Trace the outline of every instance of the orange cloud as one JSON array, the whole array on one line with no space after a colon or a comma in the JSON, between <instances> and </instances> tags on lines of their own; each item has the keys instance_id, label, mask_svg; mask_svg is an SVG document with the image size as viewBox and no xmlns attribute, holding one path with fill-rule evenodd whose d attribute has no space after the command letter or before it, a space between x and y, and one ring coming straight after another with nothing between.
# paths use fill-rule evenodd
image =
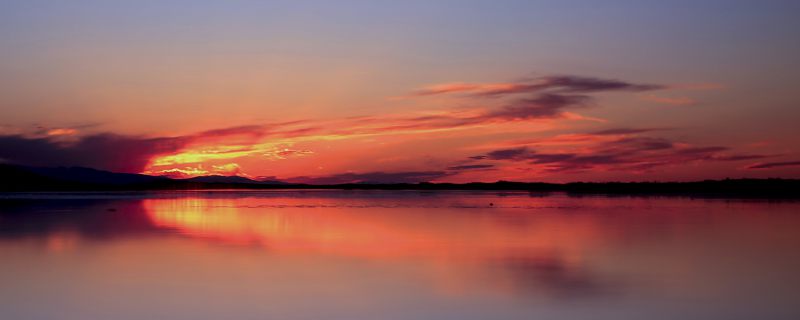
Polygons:
<instances>
[{"instance_id":1,"label":"orange cloud","mask_svg":"<svg viewBox=\"0 0 800 320\"><path fill-rule=\"evenodd\" d=\"M608 92L643 92L676 88L658 85L632 83L618 80L572 76L552 76L502 83L448 83L426 87L414 92L416 96L455 94L472 99L470 105L424 112L386 114L336 119L312 119L233 126L187 134L154 138L103 134L81 136L67 129L51 129L47 138L28 138L16 135L0 140L10 147L20 143L41 148L23 160L16 153L0 153L1 157L13 163L44 159L113 170L185 177L210 174L245 175L254 169L256 175L279 175L290 166L278 163L301 163L306 168L318 168L322 172L303 172L293 167L293 176L305 175L317 178L361 179L373 176L388 177L395 173L435 173L428 176L450 177L461 173L447 168L459 168L470 170L495 168L495 164L455 163L440 159L466 158L470 149L493 147L497 150L520 147L537 148L536 161L548 161L549 168L562 164L581 162L608 167L634 164L631 157L616 156L587 158L588 153L613 153L599 146L610 147L612 142L656 129L617 129L581 134L566 134L548 138L500 140L488 137L487 133L516 136L549 128L564 120L604 122L608 120L578 114L581 109L596 108L595 93ZM457 149L441 149L445 147L411 148L406 153L388 148L382 150L393 154L380 155L367 152L388 140L409 145L419 138L432 139L438 136L448 136L452 140L468 140L470 135L476 139ZM360 168L343 159L363 158L365 153L380 159L390 159L395 166L391 170L378 167ZM694 102L687 98L670 98L648 94L644 98L661 103L679 105ZM742 155L722 155L708 151L705 158L724 159L739 159ZM74 135L68 140L51 138L62 135ZM335 145L339 150L327 151ZM417 158L428 158L424 163ZM642 137L639 142L648 143ZM655 157L650 162L659 162Z\"/></svg>"},{"instance_id":2,"label":"orange cloud","mask_svg":"<svg viewBox=\"0 0 800 320\"><path fill-rule=\"evenodd\" d=\"M210 175L239 176L248 176L247 174L243 173L240 165L236 163L226 163L228 164L216 165L212 165L210 169L205 169L202 163L195 167L172 168L160 170L150 170L143 172L146 174L160 176L166 176L172 178L188 178L197 176Z\"/></svg>"},{"instance_id":3,"label":"orange cloud","mask_svg":"<svg viewBox=\"0 0 800 320\"><path fill-rule=\"evenodd\" d=\"M742 154L730 153L731 148L723 146L711 146L699 147L687 143L675 142L667 139L637 135L641 132L653 131L653 129L611 129L593 133L561 135L546 139L511 142L517 146L493 150L468 158L473 161L497 161L527 164L531 168L543 173L578 172L590 170L616 170L634 172L650 171L654 168L701 162L738 161L767 158L772 156L759 154Z\"/></svg>"},{"instance_id":4,"label":"orange cloud","mask_svg":"<svg viewBox=\"0 0 800 320\"><path fill-rule=\"evenodd\" d=\"M46 135L49 136L59 136L74 135L78 133L78 130L70 128L57 128L53 129L47 130Z\"/></svg>"},{"instance_id":5,"label":"orange cloud","mask_svg":"<svg viewBox=\"0 0 800 320\"><path fill-rule=\"evenodd\" d=\"M413 92L411 96L425 96L455 93L469 93L473 96L484 97L499 97L516 94L531 94L543 92L566 94L583 94L595 92L620 91L638 92L665 89L666 86L647 84L636 84L614 79L607 79L566 75L548 76L507 83L485 83L481 84L459 83L453 83L428 86Z\"/></svg>"},{"instance_id":6,"label":"orange cloud","mask_svg":"<svg viewBox=\"0 0 800 320\"><path fill-rule=\"evenodd\" d=\"M464 93L466 92L484 94L490 94L494 92L509 92L522 89L523 85L515 83L484 83L480 84L457 82L459 83L449 83L432 85L419 89L412 93L412 96L424 96L444 94L455 93Z\"/></svg>"}]
</instances>

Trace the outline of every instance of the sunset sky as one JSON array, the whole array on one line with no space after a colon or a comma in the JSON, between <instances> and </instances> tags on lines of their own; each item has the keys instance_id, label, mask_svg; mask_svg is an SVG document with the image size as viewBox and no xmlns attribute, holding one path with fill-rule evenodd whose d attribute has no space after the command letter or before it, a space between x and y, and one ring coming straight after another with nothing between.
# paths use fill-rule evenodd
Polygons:
<instances>
[{"instance_id":1,"label":"sunset sky","mask_svg":"<svg viewBox=\"0 0 800 320\"><path fill-rule=\"evenodd\" d=\"M531 1L365 1L210 1L5 0L0 3L0 162L36 166L82 166L114 171L183 177L218 174L303 183L525 181L597 181L688 180L751 177L800 178L800 18L800 1Z\"/></svg>"}]
</instances>

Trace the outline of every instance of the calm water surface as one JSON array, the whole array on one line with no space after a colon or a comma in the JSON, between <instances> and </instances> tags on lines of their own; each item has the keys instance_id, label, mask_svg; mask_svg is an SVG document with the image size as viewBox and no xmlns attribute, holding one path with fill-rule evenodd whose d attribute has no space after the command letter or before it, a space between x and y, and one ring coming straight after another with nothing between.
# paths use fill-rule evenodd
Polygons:
<instances>
[{"instance_id":1,"label":"calm water surface","mask_svg":"<svg viewBox=\"0 0 800 320\"><path fill-rule=\"evenodd\" d=\"M509 192L266 191L248 192L219 191L215 192L68 194L0 194L0 319L800 319L800 202L642 197L576 197Z\"/></svg>"}]
</instances>

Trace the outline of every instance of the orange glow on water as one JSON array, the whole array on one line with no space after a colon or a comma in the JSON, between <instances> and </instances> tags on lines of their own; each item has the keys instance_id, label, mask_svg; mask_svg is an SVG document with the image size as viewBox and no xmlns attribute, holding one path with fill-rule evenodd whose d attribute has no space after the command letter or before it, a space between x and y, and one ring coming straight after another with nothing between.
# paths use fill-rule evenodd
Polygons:
<instances>
[{"instance_id":1,"label":"orange glow on water","mask_svg":"<svg viewBox=\"0 0 800 320\"><path fill-rule=\"evenodd\" d=\"M529 216L487 209L438 208L434 216L432 209L420 208L416 209L381 207L362 202L345 204L333 202L311 203L302 199L279 199L277 204L270 199L247 198L234 200L190 198L186 199L146 199L143 205L156 226L175 229L184 234L231 244L263 246L273 251L318 252L373 258L447 257L457 259L499 259L529 255L556 254L561 259L576 261L586 247L614 236L604 233L602 229L585 219L574 221L566 216L558 218L551 216ZM464 210L473 211L480 219L463 219Z\"/></svg>"},{"instance_id":2,"label":"orange glow on water","mask_svg":"<svg viewBox=\"0 0 800 320\"><path fill-rule=\"evenodd\" d=\"M421 264L433 285L444 294L459 296L478 288L504 293L532 290L547 295L578 293L594 290L613 290L614 277L604 271L631 268L656 271L668 267L683 279L679 283L661 284L679 291L715 279L695 278L693 268L706 268L713 264L703 252L722 252L729 249L701 247L696 255L689 249L697 246L693 238L659 244L660 255L650 257L652 241L680 233L690 233L711 223L725 226L718 232L708 232L701 236L757 244L779 242L788 246L797 241L795 236L780 238L793 233L790 228L778 228L780 236L769 237L758 232L746 235L729 231L743 225L758 226L758 216L716 206L727 218L711 221L704 208L687 201L655 201L647 199L626 199L627 203L638 210L613 205L615 200L584 198L579 200L582 206L596 208L590 212L573 207L578 200L517 196L486 195L398 198L318 197L314 196L286 197L272 195L267 197L144 199L142 205L154 226L197 240L205 247L209 244L240 246L278 256L343 258L378 263ZM669 211L646 212L647 208L657 203L671 205ZM497 204L487 208L488 200Z\"/></svg>"},{"instance_id":3,"label":"orange glow on water","mask_svg":"<svg viewBox=\"0 0 800 320\"><path fill-rule=\"evenodd\" d=\"M526 193L293 191L157 192L151 197L124 199L69 202L73 207L46 206L58 214L41 213L43 200L0 214L0 251L10 258L3 265L4 283L18 284L23 279L45 297L81 294L89 307L108 296L110 284L128 301L174 301L175 297L187 297L185 306L210 306L203 314L212 314L220 303L233 303L237 309L264 305L264 301L282 301L279 305L307 309L308 301L324 301L337 307L352 301L377 307L418 296L421 300L442 299L450 309L456 300L467 306L487 299L514 300L524 304L602 301L629 299L640 304L640 297L657 292L656 301L670 301L680 296L707 305L708 297L719 297L724 310L742 292L771 292L791 303L795 299L798 234L797 204L793 203L672 198L532 196ZM10 306L24 304L24 296L4 285L8 297L23 297ZM764 268L764 261L780 262ZM97 318L93 315L75 318Z\"/></svg>"}]
</instances>

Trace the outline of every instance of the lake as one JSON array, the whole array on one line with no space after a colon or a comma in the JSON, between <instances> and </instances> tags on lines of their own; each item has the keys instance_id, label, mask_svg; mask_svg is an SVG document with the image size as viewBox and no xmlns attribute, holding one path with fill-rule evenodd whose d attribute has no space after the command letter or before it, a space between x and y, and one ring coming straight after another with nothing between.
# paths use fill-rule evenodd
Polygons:
<instances>
[{"instance_id":1,"label":"lake","mask_svg":"<svg viewBox=\"0 0 800 320\"><path fill-rule=\"evenodd\" d=\"M800 202L750 199L695 199L684 197L575 196L521 192L276 190L272 191L204 191L124 193L36 193L0 194L0 319L657 319L800 319Z\"/></svg>"}]
</instances>

